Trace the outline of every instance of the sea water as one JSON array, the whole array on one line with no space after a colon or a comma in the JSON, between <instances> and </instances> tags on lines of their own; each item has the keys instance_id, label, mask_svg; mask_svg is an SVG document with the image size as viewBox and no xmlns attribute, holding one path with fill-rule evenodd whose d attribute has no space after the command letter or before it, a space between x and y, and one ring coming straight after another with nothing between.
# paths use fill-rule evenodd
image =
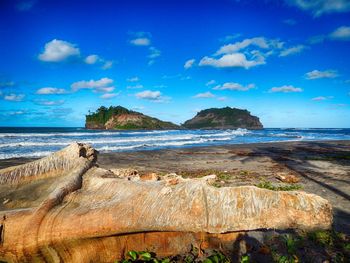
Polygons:
<instances>
[{"instance_id":1,"label":"sea water","mask_svg":"<svg viewBox=\"0 0 350 263\"><path fill-rule=\"evenodd\" d=\"M163 130L141 131L117 131L95 130L87 130L83 128L45 128L38 127L34 128L12 127L0 127L0 159L20 157L42 157L65 147L73 142L88 143L101 152L112 152L131 151L148 150L203 146L237 144L260 143L290 141L336 140L350 140L350 129L322 129L310 128L306 129L290 128L275 128L259 130L236 129L218 130Z\"/></svg>"}]
</instances>

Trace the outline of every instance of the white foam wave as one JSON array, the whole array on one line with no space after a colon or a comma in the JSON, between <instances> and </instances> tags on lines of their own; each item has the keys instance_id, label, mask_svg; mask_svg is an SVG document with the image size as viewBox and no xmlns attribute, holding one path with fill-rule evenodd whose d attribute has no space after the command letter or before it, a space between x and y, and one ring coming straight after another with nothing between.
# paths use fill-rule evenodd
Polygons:
<instances>
[{"instance_id":1,"label":"white foam wave","mask_svg":"<svg viewBox=\"0 0 350 263\"><path fill-rule=\"evenodd\" d=\"M24 153L4 153L0 154L0 159L21 158L31 158L44 157L49 155L53 153L52 151L32 151L34 152Z\"/></svg>"},{"instance_id":2,"label":"white foam wave","mask_svg":"<svg viewBox=\"0 0 350 263\"><path fill-rule=\"evenodd\" d=\"M178 135L174 135L170 134L165 136L156 136L134 137L135 138L130 137L126 137L114 139L87 139L79 140L79 142L84 143L88 143L93 145L104 144L128 143L137 142L167 141L184 140L192 140L198 138L210 138L219 139L223 137L231 136L231 139L235 137L238 134L234 132L223 132L225 133L213 134L200 134ZM20 141L0 144L0 148L19 147L28 147L61 146L66 146L75 141L76 140L64 140L60 142L54 141L48 141L44 142L40 141ZM237 133L241 135L246 133Z\"/></svg>"},{"instance_id":3,"label":"white foam wave","mask_svg":"<svg viewBox=\"0 0 350 263\"><path fill-rule=\"evenodd\" d=\"M173 146L178 146L187 145L198 144L213 141L222 141L231 140L231 137L222 137L224 138L202 139L202 138L197 140L185 141L170 141L163 143L140 144L124 146L105 146L98 148L96 148L100 151L114 151L131 149L142 148L162 147Z\"/></svg>"},{"instance_id":4,"label":"white foam wave","mask_svg":"<svg viewBox=\"0 0 350 263\"><path fill-rule=\"evenodd\" d=\"M108 136L113 135L128 134L132 135L139 134L157 134L166 133L170 131L168 130L155 130L153 131L137 131L133 132L127 131L112 131L90 132L73 132L51 133L0 133L0 138L7 137L55 137L59 136L63 137L67 137L94 136Z\"/></svg>"}]
</instances>

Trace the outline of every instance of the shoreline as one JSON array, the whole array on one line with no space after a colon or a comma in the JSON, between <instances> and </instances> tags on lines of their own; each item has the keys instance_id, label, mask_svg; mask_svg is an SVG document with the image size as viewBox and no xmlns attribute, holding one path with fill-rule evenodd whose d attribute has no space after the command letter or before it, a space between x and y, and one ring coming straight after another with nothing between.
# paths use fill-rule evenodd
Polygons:
<instances>
[{"instance_id":1,"label":"shoreline","mask_svg":"<svg viewBox=\"0 0 350 263\"><path fill-rule=\"evenodd\" d=\"M219 148L228 148L233 147L231 148L244 147L253 147L267 145L279 144L284 145L282 144L299 143L338 143L342 142L350 144L350 140L345 140L340 140L296 140L276 141L264 142L242 143L234 143L218 145L198 146L185 146L170 148L157 149L143 150L145 149L139 150L124 151L114 152L99 152L99 156L103 155L114 154L144 153L151 152L170 151L174 151L186 149L199 149L204 148L202 149ZM0 159L0 169L7 167L2 163L7 162L11 162L21 164L43 158L43 157L17 157L2 159ZM67 145L62 147L63 148L69 145L68 143Z\"/></svg>"}]
</instances>

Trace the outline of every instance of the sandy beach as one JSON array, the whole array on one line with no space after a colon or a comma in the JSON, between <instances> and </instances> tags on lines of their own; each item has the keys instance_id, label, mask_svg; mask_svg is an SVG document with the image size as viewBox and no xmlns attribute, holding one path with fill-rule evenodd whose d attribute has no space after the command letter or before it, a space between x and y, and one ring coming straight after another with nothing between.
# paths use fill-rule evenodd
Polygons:
<instances>
[{"instance_id":1,"label":"sandy beach","mask_svg":"<svg viewBox=\"0 0 350 263\"><path fill-rule=\"evenodd\" d=\"M292 175L298 178L298 184L302 190L319 195L329 200L334 208L334 229L350 234L350 141L319 141L317 142L289 142L218 146L171 149L152 151L145 151L114 153L103 153L99 155L97 164L103 168L110 169L125 168L137 170L141 175L152 172L161 175L174 172L185 177L198 177L211 174L217 174L219 187L243 185L256 185L262 182L269 182L276 186L283 183L276 177ZM34 160L27 158L0 160L0 168L21 164Z\"/></svg>"}]
</instances>

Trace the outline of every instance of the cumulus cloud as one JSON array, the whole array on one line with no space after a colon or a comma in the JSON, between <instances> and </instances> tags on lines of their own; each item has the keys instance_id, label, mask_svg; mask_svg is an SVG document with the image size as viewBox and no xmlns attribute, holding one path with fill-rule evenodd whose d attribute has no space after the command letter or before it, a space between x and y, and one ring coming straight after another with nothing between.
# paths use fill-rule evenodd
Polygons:
<instances>
[{"instance_id":1,"label":"cumulus cloud","mask_svg":"<svg viewBox=\"0 0 350 263\"><path fill-rule=\"evenodd\" d=\"M170 97L166 97L161 95L163 94L159 91L156 91L147 90L140 92L135 94L135 95L138 99L142 99L147 100L154 102L168 102L170 99Z\"/></svg>"},{"instance_id":2,"label":"cumulus cloud","mask_svg":"<svg viewBox=\"0 0 350 263\"><path fill-rule=\"evenodd\" d=\"M244 39L243 41L235 42L234 44L230 44L222 46L215 54L216 55L229 54L235 53L241 50L245 49L250 46L254 46L263 49L272 49L277 48L279 49L283 47L284 43L278 40L273 40L267 39L263 37L256 37L254 38Z\"/></svg>"},{"instance_id":3,"label":"cumulus cloud","mask_svg":"<svg viewBox=\"0 0 350 263\"><path fill-rule=\"evenodd\" d=\"M97 63L100 59L101 58L97 55L93 54L94 55L90 55L85 58L84 61L86 64L93 64Z\"/></svg>"},{"instance_id":4,"label":"cumulus cloud","mask_svg":"<svg viewBox=\"0 0 350 263\"><path fill-rule=\"evenodd\" d=\"M252 60L247 59L246 55L242 53L235 53L233 54L227 54L218 59L206 56L201 59L199 63L199 66L210 66L219 68L234 67L242 67L246 69L248 69L255 66L264 64L266 63L264 57L259 55L255 56Z\"/></svg>"},{"instance_id":5,"label":"cumulus cloud","mask_svg":"<svg viewBox=\"0 0 350 263\"><path fill-rule=\"evenodd\" d=\"M217 82L215 80L211 80L207 82L206 85L207 86L213 85Z\"/></svg>"},{"instance_id":6,"label":"cumulus cloud","mask_svg":"<svg viewBox=\"0 0 350 263\"><path fill-rule=\"evenodd\" d=\"M159 91L155 91L145 90L147 91L140 92L136 94L136 97L140 99L152 100L156 100L160 99L161 95L161 92Z\"/></svg>"},{"instance_id":7,"label":"cumulus cloud","mask_svg":"<svg viewBox=\"0 0 350 263\"><path fill-rule=\"evenodd\" d=\"M285 0L289 5L295 6L303 10L308 11L309 11L316 17L329 13L335 13L346 12L350 11L350 2L347 0L311 0L313 1L307 0Z\"/></svg>"},{"instance_id":8,"label":"cumulus cloud","mask_svg":"<svg viewBox=\"0 0 350 263\"><path fill-rule=\"evenodd\" d=\"M350 26L342 26L336 29L336 30L329 34L329 38L333 40L350 40Z\"/></svg>"},{"instance_id":9,"label":"cumulus cloud","mask_svg":"<svg viewBox=\"0 0 350 263\"><path fill-rule=\"evenodd\" d=\"M41 88L36 91L36 94L44 95L49 94L64 94L68 92L64 89L60 88L48 87L43 87L45 88Z\"/></svg>"},{"instance_id":10,"label":"cumulus cloud","mask_svg":"<svg viewBox=\"0 0 350 263\"><path fill-rule=\"evenodd\" d=\"M39 60L46 62L60 62L72 57L76 57L80 55L80 50L73 44L66 41L55 39L45 44L44 51L38 56Z\"/></svg>"},{"instance_id":11,"label":"cumulus cloud","mask_svg":"<svg viewBox=\"0 0 350 263\"><path fill-rule=\"evenodd\" d=\"M292 46L294 47L287 48L281 51L279 55L281 57L283 57L296 54L301 52L307 48L306 46L302 45L298 45L296 46Z\"/></svg>"},{"instance_id":12,"label":"cumulus cloud","mask_svg":"<svg viewBox=\"0 0 350 263\"><path fill-rule=\"evenodd\" d=\"M186 61L184 65L184 68L187 69L191 68L194 64L195 63L195 59L190 59Z\"/></svg>"},{"instance_id":13,"label":"cumulus cloud","mask_svg":"<svg viewBox=\"0 0 350 263\"><path fill-rule=\"evenodd\" d=\"M295 87L291 85L283 85L285 86L275 87L272 88L268 91L274 93L280 92L283 93L300 92L302 92L302 89L297 87Z\"/></svg>"},{"instance_id":14,"label":"cumulus cloud","mask_svg":"<svg viewBox=\"0 0 350 263\"><path fill-rule=\"evenodd\" d=\"M230 44L225 45L219 48L213 56L206 56L201 59L198 66L210 66L219 68L234 67L242 67L246 69L260 65L266 64L266 58L269 56L274 54L277 50L281 50L285 43L277 39L269 39L262 37L256 37L254 38L250 38Z\"/></svg>"},{"instance_id":15,"label":"cumulus cloud","mask_svg":"<svg viewBox=\"0 0 350 263\"><path fill-rule=\"evenodd\" d=\"M233 44L228 44L221 47L220 48L215 54L215 55L228 54L237 52L249 46L249 45L253 45L257 46L261 48L267 48L267 44L264 38L252 38L250 39L246 39L242 41L238 42L236 42Z\"/></svg>"},{"instance_id":16,"label":"cumulus cloud","mask_svg":"<svg viewBox=\"0 0 350 263\"><path fill-rule=\"evenodd\" d=\"M130 42L132 45L139 46L149 46L151 44L151 40L149 38L143 37L141 38L137 38L130 40Z\"/></svg>"},{"instance_id":17,"label":"cumulus cloud","mask_svg":"<svg viewBox=\"0 0 350 263\"><path fill-rule=\"evenodd\" d=\"M215 95L208 91L209 92L199 93L192 97L195 98L214 98L215 96Z\"/></svg>"},{"instance_id":18,"label":"cumulus cloud","mask_svg":"<svg viewBox=\"0 0 350 263\"><path fill-rule=\"evenodd\" d=\"M106 70L112 68L113 66L113 61L105 61L102 67L102 69Z\"/></svg>"},{"instance_id":19,"label":"cumulus cloud","mask_svg":"<svg viewBox=\"0 0 350 263\"><path fill-rule=\"evenodd\" d=\"M38 100L34 101L37 105L46 106L56 106L64 104L65 101L63 100Z\"/></svg>"},{"instance_id":20,"label":"cumulus cloud","mask_svg":"<svg viewBox=\"0 0 350 263\"><path fill-rule=\"evenodd\" d=\"M252 83L245 86L242 85L238 83L231 82L227 82L222 85L218 85L213 88L215 90L228 90L243 91L247 91L255 88L255 84L252 84Z\"/></svg>"},{"instance_id":21,"label":"cumulus cloud","mask_svg":"<svg viewBox=\"0 0 350 263\"><path fill-rule=\"evenodd\" d=\"M20 94L10 93L11 94L7 94L3 95L4 100L16 102L24 101L22 100L26 97L25 96L24 94Z\"/></svg>"},{"instance_id":22,"label":"cumulus cloud","mask_svg":"<svg viewBox=\"0 0 350 263\"><path fill-rule=\"evenodd\" d=\"M140 89L144 88L142 84L137 84L135 85L131 85L127 86L127 89Z\"/></svg>"},{"instance_id":23,"label":"cumulus cloud","mask_svg":"<svg viewBox=\"0 0 350 263\"><path fill-rule=\"evenodd\" d=\"M339 76L336 70L326 70L324 71L315 70L308 72L305 74L305 78L310 80L314 79L327 78L335 78Z\"/></svg>"},{"instance_id":24,"label":"cumulus cloud","mask_svg":"<svg viewBox=\"0 0 350 263\"><path fill-rule=\"evenodd\" d=\"M84 80L76 82L74 82L71 86L71 87L73 91L77 91L80 89L91 89L95 92L112 92L115 88L113 85L113 79L107 78L106 77L98 80L87 80L89 81Z\"/></svg>"},{"instance_id":25,"label":"cumulus cloud","mask_svg":"<svg viewBox=\"0 0 350 263\"><path fill-rule=\"evenodd\" d=\"M101 94L100 98L105 99L111 99L119 95L117 94L119 93L106 93L102 95Z\"/></svg>"},{"instance_id":26,"label":"cumulus cloud","mask_svg":"<svg viewBox=\"0 0 350 263\"><path fill-rule=\"evenodd\" d=\"M84 59L84 61L85 63L90 65L97 64L102 64L102 66L101 68L105 70L108 69L112 68L113 64L113 61L109 60L106 60L95 54L93 54L88 56Z\"/></svg>"},{"instance_id":27,"label":"cumulus cloud","mask_svg":"<svg viewBox=\"0 0 350 263\"><path fill-rule=\"evenodd\" d=\"M129 82L138 82L140 80L139 77L135 76L133 77L131 77L126 80Z\"/></svg>"}]
</instances>

